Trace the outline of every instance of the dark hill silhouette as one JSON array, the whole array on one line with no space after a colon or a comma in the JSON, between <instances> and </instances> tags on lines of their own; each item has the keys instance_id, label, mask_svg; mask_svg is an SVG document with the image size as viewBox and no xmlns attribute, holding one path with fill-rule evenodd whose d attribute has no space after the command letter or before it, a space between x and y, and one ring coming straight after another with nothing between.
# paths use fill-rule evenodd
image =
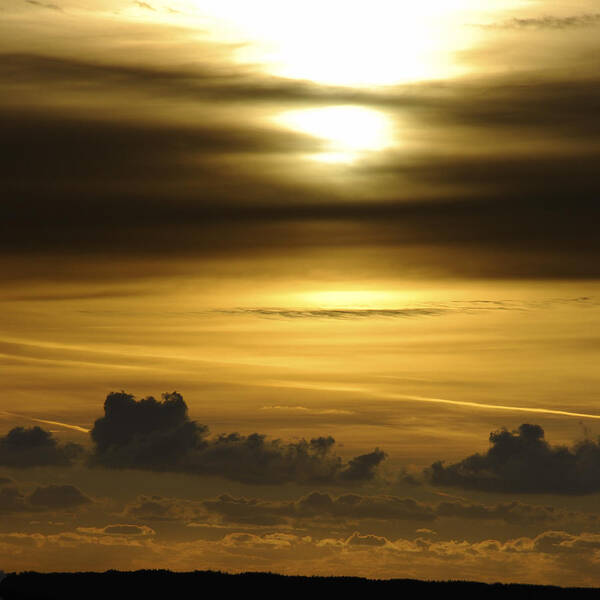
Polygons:
<instances>
[{"instance_id":1,"label":"dark hill silhouette","mask_svg":"<svg viewBox=\"0 0 600 600\"><path fill-rule=\"evenodd\" d=\"M247 595L253 593L263 596L306 593L324 595L357 593L393 593L402 598L415 598L417 594L435 597L481 598L568 598L573 597L600 598L600 588L570 588L517 584L488 584L464 581L423 581L407 579L376 580L354 577L314 577L286 576L269 573L251 573L233 574L211 571L200 571L179 573L163 570L141 570L133 572L109 571L102 573L89 572L44 574L33 572L10 574L0 582L0 597L4 600L59 600L82 599L91 600L148 599L195 598L209 593L227 597L233 594Z\"/></svg>"}]
</instances>

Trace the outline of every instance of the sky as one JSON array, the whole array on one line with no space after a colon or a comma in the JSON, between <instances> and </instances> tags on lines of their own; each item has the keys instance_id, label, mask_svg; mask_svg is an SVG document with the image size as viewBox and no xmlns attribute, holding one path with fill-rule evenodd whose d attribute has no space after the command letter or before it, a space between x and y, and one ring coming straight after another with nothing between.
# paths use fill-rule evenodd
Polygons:
<instances>
[{"instance_id":1,"label":"sky","mask_svg":"<svg viewBox=\"0 0 600 600\"><path fill-rule=\"evenodd\" d=\"M0 566L5 570L200 569L600 586L600 372L600 255L598 207L600 143L600 4L595 0L457 0L420 2L276 0L5 0L0 7L0 118L2 122L0 232Z\"/></svg>"}]
</instances>

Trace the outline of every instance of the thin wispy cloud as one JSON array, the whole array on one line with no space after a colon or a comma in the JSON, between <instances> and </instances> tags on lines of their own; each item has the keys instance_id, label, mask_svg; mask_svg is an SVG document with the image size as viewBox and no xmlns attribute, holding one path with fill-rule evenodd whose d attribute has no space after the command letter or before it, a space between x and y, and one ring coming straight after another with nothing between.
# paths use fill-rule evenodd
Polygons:
<instances>
[{"instance_id":1,"label":"thin wispy cloud","mask_svg":"<svg viewBox=\"0 0 600 600\"><path fill-rule=\"evenodd\" d=\"M443 404L496 411L505 411L533 413L563 416L570 417L596 419L600 419L600 414L594 414L547 408L532 407L509 405L503 405L482 403L467 401L408 395L388 393L377 393L373 395L383 398L402 400L411 400L419 402Z\"/></svg>"},{"instance_id":2,"label":"thin wispy cloud","mask_svg":"<svg viewBox=\"0 0 600 600\"><path fill-rule=\"evenodd\" d=\"M539 30L543 29L560 30L600 25L600 13L586 13L582 14L562 17L548 16L521 18L516 17L505 21L478 26L490 29L532 29Z\"/></svg>"},{"instance_id":3,"label":"thin wispy cloud","mask_svg":"<svg viewBox=\"0 0 600 600\"><path fill-rule=\"evenodd\" d=\"M25 2L31 5L38 6L42 8L44 8L56 11L62 11L61 7L55 4L51 3L46 3L35 0L25 0Z\"/></svg>"},{"instance_id":4,"label":"thin wispy cloud","mask_svg":"<svg viewBox=\"0 0 600 600\"><path fill-rule=\"evenodd\" d=\"M334 409L324 408L320 409L301 406L286 406L277 405L273 406L265 406L261 407L261 410L268 411L287 412L314 415L351 415L355 414L354 411L339 409Z\"/></svg>"},{"instance_id":5,"label":"thin wispy cloud","mask_svg":"<svg viewBox=\"0 0 600 600\"><path fill-rule=\"evenodd\" d=\"M156 10L153 6L145 2L137 0L133 3L137 6L144 9L154 11Z\"/></svg>"},{"instance_id":6,"label":"thin wispy cloud","mask_svg":"<svg viewBox=\"0 0 600 600\"><path fill-rule=\"evenodd\" d=\"M429 303L416 307L388 308L301 308L295 309L271 307L259 307L239 308L228 310L216 310L212 312L233 315L247 315L270 319L336 319L340 320L351 319L390 318L411 318L441 316L451 314L475 314L494 311L523 311L550 308L561 305L592 306L598 306L598 298L590 297L577 297L575 298L553 298L537 301L493 300L455 301Z\"/></svg>"},{"instance_id":7,"label":"thin wispy cloud","mask_svg":"<svg viewBox=\"0 0 600 600\"><path fill-rule=\"evenodd\" d=\"M587 413L549 408L488 403L405 394L381 391L380 389L370 387L339 384L325 384L283 381L274 381L267 383L262 383L266 387L289 387L323 391L342 392L362 395L368 397L396 401L412 401L422 403L438 404L492 411L521 412L535 414L544 414L578 418L600 419L600 414Z\"/></svg>"},{"instance_id":8,"label":"thin wispy cloud","mask_svg":"<svg viewBox=\"0 0 600 600\"><path fill-rule=\"evenodd\" d=\"M46 424L53 425L87 434L90 432L90 429L86 428L76 425L54 420L49 420L28 416L5 411L0 411L0 413L7 416L20 418L25 419L32 421Z\"/></svg>"},{"instance_id":9,"label":"thin wispy cloud","mask_svg":"<svg viewBox=\"0 0 600 600\"><path fill-rule=\"evenodd\" d=\"M296 310L284 309L250 308L248 309L238 309L230 311L218 311L227 314L245 314L268 318L299 319L361 319L378 317L387 318L406 318L424 316L435 316L445 313L443 309L416 308L396 309L314 309Z\"/></svg>"}]
</instances>

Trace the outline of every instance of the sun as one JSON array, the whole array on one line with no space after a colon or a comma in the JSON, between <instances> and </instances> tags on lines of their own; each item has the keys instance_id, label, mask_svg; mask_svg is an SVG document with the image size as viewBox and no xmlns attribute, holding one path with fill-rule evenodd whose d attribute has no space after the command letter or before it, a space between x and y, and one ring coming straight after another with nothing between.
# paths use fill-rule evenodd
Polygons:
<instances>
[{"instance_id":1,"label":"sun","mask_svg":"<svg viewBox=\"0 0 600 600\"><path fill-rule=\"evenodd\" d=\"M340 162L351 163L361 156L387 148L393 144L393 126L389 119L381 112L373 109L350 105L343 105L309 109L285 111L273 118L277 124L315 137L324 141L323 151L310 155L313 159L323 162Z\"/></svg>"},{"instance_id":2,"label":"sun","mask_svg":"<svg viewBox=\"0 0 600 600\"><path fill-rule=\"evenodd\" d=\"M299 297L310 306L328 309L353 309L376 308L383 308L394 305L403 298L403 294L396 291L353 289L331 289L327 290L316 290L299 294Z\"/></svg>"}]
</instances>

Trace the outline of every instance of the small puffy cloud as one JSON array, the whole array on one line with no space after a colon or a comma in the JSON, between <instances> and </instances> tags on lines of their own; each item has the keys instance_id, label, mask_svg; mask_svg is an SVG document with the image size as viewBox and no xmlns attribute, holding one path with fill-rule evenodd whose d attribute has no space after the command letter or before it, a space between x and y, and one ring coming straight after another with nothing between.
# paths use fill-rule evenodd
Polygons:
<instances>
[{"instance_id":1,"label":"small puffy cloud","mask_svg":"<svg viewBox=\"0 0 600 600\"><path fill-rule=\"evenodd\" d=\"M162 395L162 402L150 397L139 400L124 392L108 394L104 406L105 415L95 422L91 435L95 445L90 460L90 464L110 468L125 468L180 472L202 475L215 475L249 484L279 484L289 482L333 484L366 482L375 478L378 465L385 459L385 453L378 449L370 453L358 456L346 463L334 452L335 440L330 436L288 443L257 433L242 435L238 433L224 434L209 439L207 427L189 419L186 405L181 395L176 392Z\"/></svg>"},{"instance_id":2,"label":"small puffy cloud","mask_svg":"<svg viewBox=\"0 0 600 600\"><path fill-rule=\"evenodd\" d=\"M15 427L4 436L0 437L0 465L15 468L23 468L41 466L65 466L70 464L83 453L83 448L78 444L73 443L59 444L52 434L38 426L29 428Z\"/></svg>"},{"instance_id":3,"label":"small puffy cloud","mask_svg":"<svg viewBox=\"0 0 600 600\"><path fill-rule=\"evenodd\" d=\"M386 538L370 534L366 535L362 535L355 531L345 542L347 546L384 546L389 542Z\"/></svg>"},{"instance_id":4,"label":"small puffy cloud","mask_svg":"<svg viewBox=\"0 0 600 600\"><path fill-rule=\"evenodd\" d=\"M547 493L581 495L600 491L600 441L585 440L577 443L572 447L550 445L544 438L544 431L539 425L523 424L515 431L501 430L490 433L491 448L484 454L474 454L457 463L446 466L440 461L433 464L425 473L433 485L458 487L485 491L515 493Z\"/></svg>"},{"instance_id":5,"label":"small puffy cloud","mask_svg":"<svg viewBox=\"0 0 600 600\"><path fill-rule=\"evenodd\" d=\"M27 510L28 506L26 502L25 497L16 487L10 486L11 487L5 486L0 489L0 513L13 512Z\"/></svg>"},{"instance_id":6,"label":"small puffy cloud","mask_svg":"<svg viewBox=\"0 0 600 600\"><path fill-rule=\"evenodd\" d=\"M143 495L138 497L135 501L125 507L123 515L136 519L144 520L167 521L187 521L197 516L199 509L198 505L192 501L182 499L157 496L147 496Z\"/></svg>"},{"instance_id":7,"label":"small puffy cloud","mask_svg":"<svg viewBox=\"0 0 600 600\"><path fill-rule=\"evenodd\" d=\"M146 526L130 525L124 524L120 524L116 525L111 525L107 526L103 529L103 533L110 535L153 535L154 531L150 528Z\"/></svg>"},{"instance_id":8,"label":"small puffy cloud","mask_svg":"<svg viewBox=\"0 0 600 600\"><path fill-rule=\"evenodd\" d=\"M15 512L68 510L78 508L91 503L91 499L80 491L77 487L70 485L52 485L39 486L28 494L23 493L15 486L7 486L0 488L0 513Z\"/></svg>"},{"instance_id":9,"label":"small puffy cloud","mask_svg":"<svg viewBox=\"0 0 600 600\"><path fill-rule=\"evenodd\" d=\"M94 535L117 536L151 536L155 535L155 531L151 528L144 525L122 524L114 524L112 525L108 525L102 528L90 527L80 527L76 530L81 534Z\"/></svg>"},{"instance_id":10,"label":"small puffy cloud","mask_svg":"<svg viewBox=\"0 0 600 600\"><path fill-rule=\"evenodd\" d=\"M91 499L80 491L77 487L70 485L49 485L39 487L34 490L28 498L29 503L35 508L60 509L74 508L90 503Z\"/></svg>"}]
</instances>

